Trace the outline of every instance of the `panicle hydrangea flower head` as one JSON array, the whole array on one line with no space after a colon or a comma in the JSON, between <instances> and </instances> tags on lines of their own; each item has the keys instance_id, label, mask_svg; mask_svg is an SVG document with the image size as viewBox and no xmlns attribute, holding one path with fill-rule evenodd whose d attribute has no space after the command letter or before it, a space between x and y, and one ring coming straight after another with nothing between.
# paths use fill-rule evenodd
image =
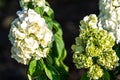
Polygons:
<instances>
[{"instance_id":1,"label":"panicle hydrangea flower head","mask_svg":"<svg viewBox=\"0 0 120 80\"><path fill-rule=\"evenodd\" d=\"M93 65L93 67L92 65L87 73L89 75L87 75L90 79L91 80L97 80L101 77L102 77L104 73L103 74L103 69L101 69L101 67L97 65Z\"/></svg>"},{"instance_id":2,"label":"panicle hydrangea flower head","mask_svg":"<svg viewBox=\"0 0 120 80\"><path fill-rule=\"evenodd\" d=\"M90 16L85 16L83 20L81 21L80 22L81 25L80 26L81 31L83 29L85 29L89 27L97 28L97 25L96 25L98 21L97 16L93 14L90 14Z\"/></svg>"},{"instance_id":3,"label":"panicle hydrangea flower head","mask_svg":"<svg viewBox=\"0 0 120 80\"><path fill-rule=\"evenodd\" d=\"M101 68L100 68L101 66L105 68L110 70L114 68L118 65L119 58L117 57L116 53L112 48L114 45L115 41L112 37L107 31L97 27L97 21L98 21L96 16L93 14L90 15L85 17L80 23L80 33L79 37L78 37L75 39L76 41L74 45L72 45L73 55L73 61L75 64L75 65L78 69L85 68L89 69L88 74L89 77L91 77L91 79L96 79L100 78L103 74L103 72ZM95 72L98 70L98 73Z\"/></svg>"},{"instance_id":4,"label":"panicle hydrangea flower head","mask_svg":"<svg viewBox=\"0 0 120 80\"><path fill-rule=\"evenodd\" d=\"M107 49L107 52L105 49L99 57L98 61L97 61L99 65L103 66L107 69L111 70L120 64L118 64L119 59L117 55L116 57L116 52L115 51L111 49Z\"/></svg>"},{"instance_id":5,"label":"panicle hydrangea flower head","mask_svg":"<svg viewBox=\"0 0 120 80\"><path fill-rule=\"evenodd\" d=\"M77 64L74 65L79 69L84 68L88 68L92 66L93 64L92 57L84 56L86 55L82 54L76 52L76 53L73 54L73 62Z\"/></svg>"},{"instance_id":6,"label":"panicle hydrangea flower head","mask_svg":"<svg viewBox=\"0 0 120 80\"><path fill-rule=\"evenodd\" d=\"M45 18L43 18L33 10L31 9L27 9L29 10L25 10L19 11L17 12L18 18L13 21L11 27L9 34L9 39L11 42L13 46L11 50L12 55L11 57L16 59L19 62L24 64L28 64L28 63L32 57L37 60L43 57L46 57L51 47L53 39L53 34L49 28L48 30L48 27L44 19Z\"/></svg>"},{"instance_id":7,"label":"panicle hydrangea flower head","mask_svg":"<svg viewBox=\"0 0 120 80\"><path fill-rule=\"evenodd\" d=\"M120 42L120 34L119 36L120 30L120 13L119 15L120 11L120 0L99 0L99 8L100 12L99 17L98 27L101 27L109 32L115 40L117 44Z\"/></svg>"}]
</instances>

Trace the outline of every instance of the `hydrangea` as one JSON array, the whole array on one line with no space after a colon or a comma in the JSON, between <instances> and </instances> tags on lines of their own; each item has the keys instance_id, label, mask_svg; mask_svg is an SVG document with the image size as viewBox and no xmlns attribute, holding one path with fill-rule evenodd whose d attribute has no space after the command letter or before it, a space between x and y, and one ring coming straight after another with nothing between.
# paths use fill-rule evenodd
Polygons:
<instances>
[{"instance_id":1,"label":"hydrangea","mask_svg":"<svg viewBox=\"0 0 120 80\"><path fill-rule=\"evenodd\" d=\"M106 30L112 35L118 45L119 41L120 43L120 34L119 36L120 32L120 13L119 15L120 11L120 0L100 0L99 3L99 8L100 12L99 17L99 21L98 26L101 27Z\"/></svg>"},{"instance_id":2,"label":"hydrangea","mask_svg":"<svg viewBox=\"0 0 120 80\"><path fill-rule=\"evenodd\" d=\"M21 0L20 3L21 3L21 7L26 8L27 8L27 7L31 2L32 4L31 5L35 7L43 7L45 12L47 12L49 9L48 5L47 7L46 4L45 0Z\"/></svg>"},{"instance_id":3,"label":"hydrangea","mask_svg":"<svg viewBox=\"0 0 120 80\"><path fill-rule=\"evenodd\" d=\"M117 55L116 56L116 52L111 48L113 47L115 42L111 35L105 30L101 29L100 30L97 26L97 22L98 20L96 16L97 15L91 14L90 16L86 16L80 23L81 27L80 25L80 33L79 37L75 38L76 42L73 46L72 44L72 49L74 53L73 56L73 61L78 69L85 68L89 69L88 74L88 76L92 79L96 79L100 78L103 74L103 72L101 68L99 67L103 67L110 70L116 67L118 64L119 59ZM98 71L98 72L95 71L99 70Z\"/></svg>"},{"instance_id":4,"label":"hydrangea","mask_svg":"<svg viewBox=\"0 0 120 80\"><path fill-rule=\"evenodd\" d=\"M32 5L41 7L44 6L45 6L45 0L21 0L21 3L23 7L24 5L29 3L32 2Z\"/></svg>"},{"instance_id":5,"label":"hydrangea","mask_svg":"<svg viewBox=\"0 0 120 80\"><path fill-rule=\"evenodd\" d=\"M11 57L16 59L19 62L24 64L28 64L28 62L29 62L31 58L33 58L37 60L43 57L46 57L49 52L50 49L52 45L53 38L53 34L51 30L49 29L48 28L48 27L44 19L45 18L43 18L33 10L31 9L27 9L29 10L25 10L19 11L17 12L18 18L13 21L11 27L9 34L9 39L11 42L13 46L11 50L12 55L11 56Z\"/></svg>"},{"instance_id":6,"label":"hydrangea","mask_svg":"<svg viewBox=\"0 0 120 80\"><path fill-rule=\"evenodd\" d=\"M81 30L84 29L88 28L90 26L94 28L97 28L97 24L98 20L96 15L92 14L90 16L86 16L83 18L84 19L80 21L80 25L81 23L80 28Z\"/></svg>"},{"instance_id":7,"label":"hydrangea","mask_svg":"<svg viewBox=\"0 0 120 80\"><path fill-rule=\"evenodd\" d=\"M105 49L99 57L98 61L97 61L99 65L103 66L107 69L111 70L117 66L118 66L118 63L119 59L116 55L116 52L113 50L110 50L110 49L106 51Z\"/></svg>"},{"instance_id":8,"label":"hydrangea","mask_svg":"<svg viewBox=\"0 0 120 80\"><path fill-rule=\"evenodd\" d=\"M92 65L94 66L91 66L88 72L88 75L87 75L90 79L90 80L94 79L92 80L97 80L101 77L103 77L101 76L105 73L103 73L103 69L101 69L101 67L97 65Z\"/></svg>"},{"instance_id":9,"label":"hydrangea","mask_svg":"<svg viewBox=\"0 0 120 80\"><path fill-rule=\"evenodd\" d=\"M33 5L41 7L41 6L45 6L45 0L32 0L33 4Z\"/></svg>"},{"instance_id":10,"label":"hydrangea","mask_svg":"<svg viewBox=\"0 0 120 80\"><path fill-rule=\"evenodd\" d=\"M30 2L30 0L23 0L24 3L26 3Z\"/></svg>"},{"instance_id":11,"label":"hydrangea","mask_svg":"<svg viewBox=\"0 0 120 80\"><path fill-rule=\"evenodd\" d=\"M78 53L74 53L73 56L73 62L75 63L77 64L75 64L78 69L84 68L88 68L92 66L93 64L93 62L92 57L87 56L83 54Z\"/></svg>"}]
</instances>

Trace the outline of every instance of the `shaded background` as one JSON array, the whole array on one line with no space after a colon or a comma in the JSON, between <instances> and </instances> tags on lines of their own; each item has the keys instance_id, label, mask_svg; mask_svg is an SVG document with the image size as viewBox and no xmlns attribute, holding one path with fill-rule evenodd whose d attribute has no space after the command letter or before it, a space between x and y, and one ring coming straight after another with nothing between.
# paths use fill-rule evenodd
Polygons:
<instances>
[{"instance_id":1,"label":"shaded background","mask_svg":"<svg viewBox=\"0 0 120 80\"><path fill-rule=\"evenodd\" d=\"M61 25L63 32L63 37L65 44L65 46L67 50L67 56L65 60L65 64L69 67L69 79L67 80L79 80L81 76L84 71L84 70L81 69L81 70L76 69L72 61L71 45L74 44L75 40L75 36L76 38L79 34L79 21L85 16L93 13L98 15L99 10L98 9L98 1L100 0L48 0L48 1L53 9L55 13L55 18ZM26 80L26 66L23 65L18 63L13 59L11 59L10 55L11 55L10 51L11 45L8 39L8 35L10 27L11 22L17 17L15 12L21 9L19 4L19 0L0 0L0 80Z\"/></svg>"}]
</instances>

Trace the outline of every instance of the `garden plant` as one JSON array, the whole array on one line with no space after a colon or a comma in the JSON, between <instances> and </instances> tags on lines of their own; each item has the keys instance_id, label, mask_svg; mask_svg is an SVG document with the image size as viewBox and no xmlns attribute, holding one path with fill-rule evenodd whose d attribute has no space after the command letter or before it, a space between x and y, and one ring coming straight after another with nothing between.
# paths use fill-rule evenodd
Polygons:
<instances>
[{"instance_id":1,"label":"garden plant","mask_svg":"<svg viewBox=\"0 0 120 80\"><path fill-rule=\"evenodd\" d=\"M28 77L28 80L68 80L69 71L69 67L63 62L67 55L67 53L62 36L63 35L61 27L59 23L55 20L54 16L54 12L47 1L43 0L20 0L20 5L22 10L18 10L17 12L17 16L18 16L11 24L11 26L8 37L12 45L11 52L11 57L15 59L18 62L22 64L26 65L27 69L26 73ZM116 80L120 70L119 60L120 56L120 0L99 0L99 15L93 14L88 15L83 18L84 19L80 21L79 32L79 36L75 38L75 42L71 47L73 55L74 56L71 56L75 65L77 69L85 69L85 72L80 79L81 80Z\"/></svg>"}]
</instances>

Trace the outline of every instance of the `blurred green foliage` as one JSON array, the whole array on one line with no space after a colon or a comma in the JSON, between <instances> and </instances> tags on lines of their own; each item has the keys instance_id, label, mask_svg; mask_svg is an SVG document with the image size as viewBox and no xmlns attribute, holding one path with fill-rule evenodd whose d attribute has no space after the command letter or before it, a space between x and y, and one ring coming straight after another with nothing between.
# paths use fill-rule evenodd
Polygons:
<instances>
[{"instance_id":1,"label":"blurred green foliage","mask_svg":"<svg viewBox=\"0 0 120 80\"><path fill-rule=\"evenodd\" d=\"M5 0L0 0L0 8L4 7L5 5Z\"/></svg>"}]
</instances>

